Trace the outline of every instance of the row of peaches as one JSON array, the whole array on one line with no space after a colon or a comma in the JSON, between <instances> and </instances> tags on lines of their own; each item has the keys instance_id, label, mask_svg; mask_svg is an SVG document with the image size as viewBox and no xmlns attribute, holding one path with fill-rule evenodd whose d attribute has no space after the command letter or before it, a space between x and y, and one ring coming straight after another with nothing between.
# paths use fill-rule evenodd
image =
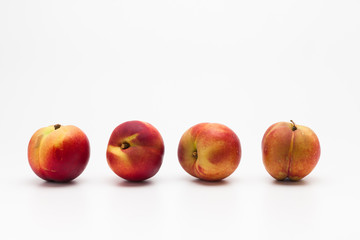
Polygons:
<instances>
[{"instance_id":1,"label":"row of peaches","mask_svg":"<svg viewBox=\"0 0 360 240\"><path fill-rule=\"evenodd\" d=\"M186 172L193 176L206 181L217 181L225 178L232 174L238 166L241 158L241 145L238 137L231 129L224 125L216 123L200 123L187 130L180 139L178 150L178 158L181 165ZM33 171L41 178L48 181L61 182L68 182L79 176L84 170L89 160L90 154L90 147L88 139L84 132L75 126L63 126L58 124L42 128L35 132L28 145L28 160ZM119 176L130 181L143 181L155 175L161 167L164 153L164 142L158 130L150 124L142 121L129 121L121 124L115 128L110 137L107 148L107 162L111 169ZM262 140L262 148L263 162L266 169L271 176L278 180L288 179L294 181L300 180L311 172L318 162L320 155L320 145L316 134L308 127L297 125L293 121L289 122L279 122L274 124L267 129Z\"/></svg>"}]
</instances>

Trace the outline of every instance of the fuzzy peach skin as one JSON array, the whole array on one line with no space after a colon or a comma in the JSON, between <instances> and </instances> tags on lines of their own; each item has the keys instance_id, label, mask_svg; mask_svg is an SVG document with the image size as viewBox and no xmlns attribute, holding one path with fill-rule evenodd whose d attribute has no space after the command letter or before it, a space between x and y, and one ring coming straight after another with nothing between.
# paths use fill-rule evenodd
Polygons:
<instances>
[{"instance_id":1,"label":"fuzzy peach skin","mask_svg":"<svg viewBox=\"0 0 360 240\"><path fill-rule=\"evenodd\" d=\"M48 181L63 182L67 182L72 180L79 176L84 170L88 162L90 154L90 147L88 139L84 132L75 126L69 125L64 127L58 124L42 128L35 132L31 138L28 147L28 157L29 163L33 171L41 178Z\"/></svg>"},{"instance_id":2,"label":"fuzzy peach skin","mask_svg":"<svg viewBox=\"0 0 360 240\"><path fill-rule=\"evenodd\" d=\"M293 123L283 122L276 123L269 127L263 136L262 145L262 149L263 163L266 169L271 176L278 180L283 180L288 179L294 181L300 180L309 174L315 167L318 162L320 155L320 143L315 133L309 128L304 126L298 125L291 121Z\"/></svg>"},{"instance_id":3,"label":"fuzzy peach skin","mask_svg":"<svg viewBox=\"0 0 360 240\"><path fill-rule=\"evenodd\" d=\"M107 162L111 169L119 176L130 181L143 181L155 175L159 170L161 166L164 152L164 142L159 132L155 127L148 123L140 121L129 121L119 125L119 126L115 128L110 137L107 149Z\"/></svg>"},{"instance_id":4,"label":"fuzzy peach skin","mask_svg":"<svg viewBox=\"0 0 360 240\"><path fill-rule=\"evenodd\" d=\"M224 125L215 123L201 123L192 127L185 132L181 138L178 147L178 158L181 165L186 172L193 176L203 180L211 181L215 181L223 179L229 176L235 171L239 164L241 156L241 147L239 139L235 133L229 128Z\"/></svg>"}]
</instances>

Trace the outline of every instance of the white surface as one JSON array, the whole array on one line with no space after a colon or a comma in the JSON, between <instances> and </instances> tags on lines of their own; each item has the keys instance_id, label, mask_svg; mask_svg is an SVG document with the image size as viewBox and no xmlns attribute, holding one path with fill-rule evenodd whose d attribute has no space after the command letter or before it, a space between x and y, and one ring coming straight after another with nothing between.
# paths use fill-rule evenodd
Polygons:
<instances>
[{"instance_id":1,"label":"white surface","mask_svg":"<svg viewBox=\"0 0 360 240\"><path fill-rule=\"evenodd\" d=\"M1 0L0 5L0 159L1 163L0 172L0 239L168 239L359 239L360 191L359 183L360 85L360 1L219 1L201 0L163 1L23 1ZM222 123L233 129L241 140L243 154L240 166L234 174L224 181L212 184L194 180L179 166L176 153L178 142L183 132L194 124L205 121ZM35 176L28 165L26 153L28 141L36 129L56 123L77 125L88 135L91 145L91 157L87 168L82 175L71 184L63 185L46 183ZM318 166L307 178L297 183L278 183L269 176L262 165L260 145L263 133L272 123L291 120L314 129L320 139L322 152ZM107 166L105 154L108 139L113 129L122 122L135 119L148 121L158 128L164 138L166 150L163 166L155 177L143 184L132 184L119 179Z\"/></svg>"}]
</instances>

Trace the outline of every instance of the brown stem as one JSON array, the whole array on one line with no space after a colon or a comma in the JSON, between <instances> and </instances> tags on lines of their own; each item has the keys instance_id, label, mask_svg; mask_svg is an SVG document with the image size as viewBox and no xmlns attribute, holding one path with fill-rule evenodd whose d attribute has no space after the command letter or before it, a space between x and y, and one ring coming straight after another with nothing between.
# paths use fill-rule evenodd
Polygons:
<instances>
[{"instance_id":1,"label":"brown stem","mask_svg":"<svg viewBox=\"0 0 360 240\"><path fill-rule=\"evenodd\" d=\"M130 144L127 142L123 142L120 146L121 149L126 149L130 147Z\"/></svg>"},{"instance_id":2,"label":"brown stem","mask_svg":"<svg viewBox=\"0 0 360 240\"><path fill-rule=\"evenodd\" d=\"M59 129L61 126L60 124L55 124L54 127L55 130Z\"/></svg>"},{"instance_id":3,"label":"brown stem","mask_svg":"<svg viewBox=\"0 0 360 240\"><path fill-rule=\"evenodd\" d=\"M192 154L192 155L196 160L198 157L197 150L196 152L195 150Z\"/></svg>"},{"instance_id":4,"label":"brown stem","mask_svg":"<svg viewBox=\"0 0 360 240\"><path fill-rule=\"evenodd\" d=\"M296 125L293 120L289 120L291 121L293 125L292 130L293 131L297 130L297 129Z\"/></svg>"}]
</instances>

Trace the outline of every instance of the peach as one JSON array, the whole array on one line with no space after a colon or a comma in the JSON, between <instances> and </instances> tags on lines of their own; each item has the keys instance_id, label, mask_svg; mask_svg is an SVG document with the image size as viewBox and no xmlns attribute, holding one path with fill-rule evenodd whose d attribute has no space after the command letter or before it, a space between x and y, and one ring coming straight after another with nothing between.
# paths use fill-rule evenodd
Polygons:
<instances>
[{"instance_id":1,"label":"peach","mask_svg":"<svg viewBox=\"0 0 360 240\"><path fill-rule=\"evenodd\" d=\"M181 165L186 172L193 176L203 180L212 181L222 180L232 174L238 166L241 158L241 147L239 139L235 133L231 129L224 125L215 123L200 123L187 130L181 137L178 147L178 158Z\"/></svg>"},{"instance_id":2,"label":"peach","mask_svg":"<svg viewBox=\"0 0 360 240\"><path fill-rule=\"evenodd\" d=\"M28 147L28 157L29 163L33 171L41 178L48 181L63 182L67 182L72 180L79 176L84 170L88 162L90 154L90 148L87 136L78 128L72 125L64 126L58 124L42 128L35 132L31 138Z\"/></svg>"},{"instance_id":3,"label":"peach","mask_svg":"<svg viewBox=\"0 0 360 240\"><path fill-rule=\"evenodd\" d=\"M140 121L128 121L117 126L112 133L107 148L107 162L111 169L119 176L130 181L142 181L152 177L158 172L161 166L164 152L164 144L161 135L155 127L148 123Z\"/></svg>"},{"instance_id":4,"label":"peach","mask_svg":"<svg viewBox=\"0 0 360 240\"><path fill-rule=\"evenodd\" d=\"M263 136L262 145L262 149L263 163L266 169L271 176L278 180L283 180L288 179L294 181L302 179L310 173L315 167L318 162L320 155L320 145L317 135L309 128L304 126L296 125L291 119L291 123L283 122L276 123L269 127Z\"/></svg>"}]
</instances>

